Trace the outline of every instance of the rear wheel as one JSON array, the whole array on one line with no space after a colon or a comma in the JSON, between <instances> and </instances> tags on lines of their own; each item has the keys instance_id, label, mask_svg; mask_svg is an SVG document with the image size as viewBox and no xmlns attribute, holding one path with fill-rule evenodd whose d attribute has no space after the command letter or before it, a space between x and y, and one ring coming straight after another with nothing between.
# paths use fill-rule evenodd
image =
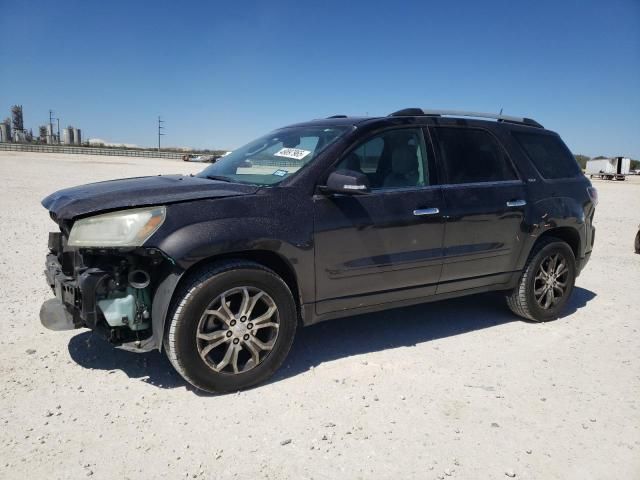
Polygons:
<instances>
[{"instance_id":1,"label":"rear wheel","mask_svg":"<svg viewBox=\"0 0 640 480\"><path fill-rule=\"evenodd\" d=\"M185 380L201 390L219 393L243 389L265 380L277 370L286 358L294 338L297 324L297 310L291 293L285 282L272 271L256 263L243 261L231 261L208 268L191 277L182 288L174 305L165 337L165 348L171 363Z\"/></svg>"},{"instance_id":2,"label":"rear wheel","mask_svg":"<svg viewBox=\"0 0 640 480\"><path fill-rule=\"evenodd\" d=\"M560 315L573 290L575 281L575 258L572 249L564 242L551 236L540 240L532 252L517 286L507 297L507 302L512 311L518 315L537 322L555 319Z\"/></svg>"},{"instance_id":3,"label":"rear wheel","mask_svg":"<svg viewBox=\"0 0 640 480\"><path fill-rule=\"evenodd\" d=\"M636 253L640 254L640 228L635 238L634 246L635 248L635 253Z\"/></svg>"}]
</instances>

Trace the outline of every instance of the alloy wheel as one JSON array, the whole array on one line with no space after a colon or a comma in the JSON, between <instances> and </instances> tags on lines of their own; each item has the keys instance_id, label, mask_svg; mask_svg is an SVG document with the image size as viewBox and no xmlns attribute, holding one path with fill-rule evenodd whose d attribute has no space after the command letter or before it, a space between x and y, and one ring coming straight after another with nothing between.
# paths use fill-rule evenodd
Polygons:
<instances>
[{"instance_id":1,"label":"alloy wheel","mask_svg":"<svg viewBox=\"0 0 640 480\"><path fill-rule=\"evenodd\" d=\"M553 253L542 260L540 264L534 280L534 296L537 303L542 309L548 310L554 307L566 293L568 286L569 272L568 263L565 257L560 253Z\"/></svg>"},{"instance_id":2,"label":"alloy wheel","mask_svg":"<svg viewBox=\"0 0 640 480\"><path fill-rule=\"evenodd\" d=\"M277 305L265 291L255 287L244 286L228 290L216 297L204 312L199 322L196 337L197 348L200 356L207 366L217 373L232 374L247 372L262 363L273 348L277 339L280 325Z\"/></svg>"}]
</instances>

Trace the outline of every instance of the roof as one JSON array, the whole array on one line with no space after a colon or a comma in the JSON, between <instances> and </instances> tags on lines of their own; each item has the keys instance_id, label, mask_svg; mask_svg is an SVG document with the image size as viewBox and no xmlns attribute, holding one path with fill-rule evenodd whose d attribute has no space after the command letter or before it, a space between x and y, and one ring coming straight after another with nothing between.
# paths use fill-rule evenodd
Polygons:
<instances>
[{"instance_id":1,"label":"roof","mask_svg":"<svg viewBox=\"0 0 640 480\"><path fill-rule=\"evenodd\" d=\"M408 108L396 111L385 117L370 117L339 115L333 115L327 118L311 120L290 125L287 127L310 126L332 126L351 125L355 126L367 123L376 123L380 121L390 121L403 118L428 119L445 118L463 120L472 123L486 123L488 119L492 123L503 123L543 129L544 127L536 121L530 118L490 113L474 112L451 110L433 110L417 108Z\"/></svg>"}]
</instances>

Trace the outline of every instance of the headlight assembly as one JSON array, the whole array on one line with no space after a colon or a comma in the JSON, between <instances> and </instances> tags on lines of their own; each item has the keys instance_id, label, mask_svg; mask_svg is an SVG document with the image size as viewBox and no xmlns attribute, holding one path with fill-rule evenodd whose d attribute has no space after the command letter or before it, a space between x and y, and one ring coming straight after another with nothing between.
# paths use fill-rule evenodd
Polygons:
<instances>
[{"instance_id":1,"label":"headlight assembly","mask_svg":"<svg viewBox=\"0 0 640 480\"><path fill-rule=\"evenodd\" d=\"M151 207L117 211L85 218L74 222L68 241L68 246L83 247L127 247L140 246L158 230L163 223L166 215L166 208L162 206Z\"/></svg>"}]
</instances>

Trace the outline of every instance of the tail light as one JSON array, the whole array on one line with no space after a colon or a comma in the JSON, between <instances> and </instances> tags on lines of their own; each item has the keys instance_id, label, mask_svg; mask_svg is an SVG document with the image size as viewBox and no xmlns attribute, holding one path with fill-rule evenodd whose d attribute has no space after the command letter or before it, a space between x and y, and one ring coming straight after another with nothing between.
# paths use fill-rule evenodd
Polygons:
<instances>
[{"instance_id":1,"label":"tail light","mask_svg":"<svg viewBox=\"0 0 640 480\"><path fill-rule=\"evenodd\" d=\"M595 207L598 203L598 193L596 188L592 187L587 187L587 191L592 202Z\"/></svg>"}]
</instances>

